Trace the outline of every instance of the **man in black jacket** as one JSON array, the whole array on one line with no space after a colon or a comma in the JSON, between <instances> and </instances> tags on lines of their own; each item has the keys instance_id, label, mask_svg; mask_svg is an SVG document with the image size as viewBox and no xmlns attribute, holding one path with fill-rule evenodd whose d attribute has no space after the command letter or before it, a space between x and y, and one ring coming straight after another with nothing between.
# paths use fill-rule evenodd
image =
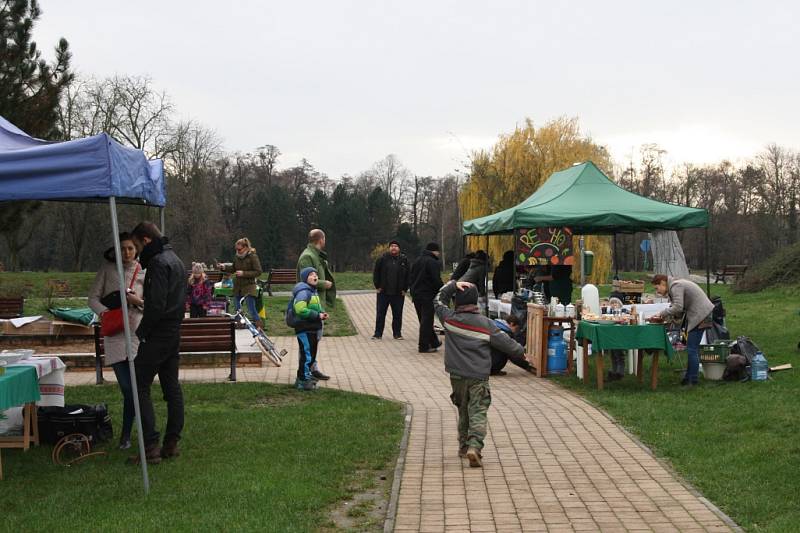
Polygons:
<instances>
[{"instance_id":1,"label":"man in black jacket","mask_svg":"<svg viewBox=\"0 0 800 533\"><path fill-rule=\"evenodd\" d=\"M433 329L434 311L433 300L443 284L441 277L442 266L439 259L440 249L438 244L431 242L411 267L410 280L410 290L419 322L419 335L418 348L420 353L429 353L436 352L441 343L438 339Z\"/></svg>"},{"instance_id":2,"label":"man in black jacket","mask_svg":"<svg viewBox=\"0 0 800 533\"><path fill-rule=\"evenodd\" d=\"M135 362L137 385L146 458L149 463L159 463L162 458L171 458L179 455L178 444L184 424L184 408L182 391L178 378L180 331L183 318L186 293L186 269L156 225L150 222L142 222L132 231L133 241L140 255L140 261L146 272L144 284L144 308L142 320L136 332L140 342ZM162 391L167 404L167 423L163 447L159 447L159 433L156 429L155 415L150 393L151 385L158 374ZM137 462L139 458L138 454L132 461Z\"/></svg>"},{"instance_id":3,"label":"man in black jacket","mask_svg":"<svg viewBox=\"0 0 800 533\"><path fill-rule=\"evenodd\" d=\"M392 328L394 339L402 339L402 316L405 297L405 293L408 289L409 279L409 266L407 258L400 250L399 241L393 240L389 244L389 251L383 254L375 263L373 275L373 282L377 292L377 306L375 332L372 339L377 340L381 339L384 330L387 311L390 305L392 310Z\"/></svg>"}]
</instances>

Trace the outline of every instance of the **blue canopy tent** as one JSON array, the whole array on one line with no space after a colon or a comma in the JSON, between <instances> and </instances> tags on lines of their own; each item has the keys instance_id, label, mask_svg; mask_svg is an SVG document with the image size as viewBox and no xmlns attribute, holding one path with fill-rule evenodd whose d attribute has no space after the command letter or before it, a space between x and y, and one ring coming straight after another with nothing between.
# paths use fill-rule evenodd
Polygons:
<instances>
[{"instance_id":1,"label":"blue canopy tent","mask_svg":"<svg viewBox=\"0 0 800 533\"><path fill-rule=\"evenodd\" d=\"M47 141L31 137L0 116L0 201L45 200L96 202L109 202L111 214L116 262L121 294L125 294L126 288L122 265L116 204L120 203L156 206L160 208L163 229L163 208L166 202L162 160L148 160L142 151L123 146L105 133L81 139L59 142ZM139 449L145 493L149 492L149 482L145 455L138 394L133 394L138 433ZM133 390L137 390L127 306L122 306L127 355L130 368Z\"/></svg>"}]
</instances>

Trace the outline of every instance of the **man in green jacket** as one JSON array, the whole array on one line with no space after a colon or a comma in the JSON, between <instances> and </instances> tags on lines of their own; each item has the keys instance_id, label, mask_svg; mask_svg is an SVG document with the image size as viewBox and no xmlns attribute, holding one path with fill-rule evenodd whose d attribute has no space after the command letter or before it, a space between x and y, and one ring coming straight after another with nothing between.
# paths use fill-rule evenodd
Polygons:
<instances>
[{"instance_id":1,"label":"man in green jacket","mask_svg":"<svg viewBox=\"0 0 800 533\"><path fill-rule=\"evenodd\" d=\"M320 229L314 229L309 232L307 248L299 255L297 266L297 277L301 280L301 271L305 268L310 267L315 269L318 275L317 290L320 301L324 303L325 309L331 310L335 308L336 294L336 288L334 279L328 263L327 256L325 251L326 239L324 231ZM315 360L312 369L312 376L320 380L327 380L330 378L319 370L318 361ZM318 339L323 336L323 328L318 330Z\"/></svg>"}]
</instances>

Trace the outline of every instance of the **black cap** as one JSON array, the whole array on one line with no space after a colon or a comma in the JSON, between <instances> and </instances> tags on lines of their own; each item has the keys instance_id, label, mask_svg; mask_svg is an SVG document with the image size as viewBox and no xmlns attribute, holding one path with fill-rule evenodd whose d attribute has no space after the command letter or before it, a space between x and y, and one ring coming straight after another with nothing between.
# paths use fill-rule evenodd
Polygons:
<instances>
[{"instance_id":1,"label":"black cap","mask_svg":"<svg viewBox=\"0 0 800 533\"><path fill-rule=\"evenodd\" d=\"M456 307L467 305L473 305L477 304L479 295L476 286L472 286L467 288L462 291L457 289L455 296L455 303Z\"/></svg>"},{"instance_id":2,"label":"black cap","mask_svg":"<svg viewBox=\"0 0 800 533\"><path fill-rule=\"evenodd\" d=\"M440 251L440 248L438 244L434 242L431 242L427 244L425 249L428 251Z\"/></svg>"},{"instance_id":3,"label":"black cap","mask_svg":"<svg viewBox=\"0 0 800 533\"><path fill-rule=\"evenodd\" d=\"M396 246L400 247L400 244L398 240L392 239L394 240L389 241L389 246L391 246L393 244L398 245Z\"/></svg>"}]
</instances>

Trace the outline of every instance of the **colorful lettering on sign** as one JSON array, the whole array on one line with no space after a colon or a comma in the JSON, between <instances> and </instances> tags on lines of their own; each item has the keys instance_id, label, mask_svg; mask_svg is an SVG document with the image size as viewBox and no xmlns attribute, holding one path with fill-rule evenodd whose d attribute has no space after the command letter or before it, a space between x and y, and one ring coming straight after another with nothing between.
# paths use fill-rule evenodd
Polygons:
<instances>
[{"instance_id":1,"label":"colorful lettering on sign","mask_svg":"<svg viewBox=\"0 0 800 533\"><path fill-rule=\"evenodd\" d=\"M517 229L516 250L517 265L573 265L572 246L572 232L570 228L535 228L533 229Z\"/></svg>"}]
</instances>

